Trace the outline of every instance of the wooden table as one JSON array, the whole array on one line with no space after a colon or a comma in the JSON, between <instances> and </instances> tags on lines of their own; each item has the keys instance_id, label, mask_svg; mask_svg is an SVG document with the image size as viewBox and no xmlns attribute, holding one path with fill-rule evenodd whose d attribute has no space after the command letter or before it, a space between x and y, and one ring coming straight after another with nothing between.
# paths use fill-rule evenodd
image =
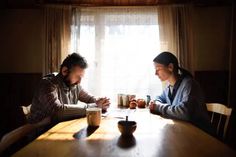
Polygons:
<instances>
[{"instance_id":1,"label":"wooden table","mask_svg":"<svg viewBox=\"0 0 236 157\"><path fill-rule=\"evenodd\" d=\"M107 117L103 117L100 127L96 129L87 128L87 122L85 118L78 119L59 123L45 133L40 136L35 140L13 155L15 157L45 157L49 156L56 157L115 157L129 157L133 156L144 157L187 157L191 156L202 157L207 156L221 157L225 156L228 157L232 156L236 157L234 150L233 150L221 142L192 125L185 122L167 119L162 118L156 115L150 114L148 109L139 109L130 115L130 120L135 120L137 123L137 128L133 137L127 139L120 136L120 133L117 127L117 122L121 119L113 117L111 112Z\"/></svg>"}]
</instances>

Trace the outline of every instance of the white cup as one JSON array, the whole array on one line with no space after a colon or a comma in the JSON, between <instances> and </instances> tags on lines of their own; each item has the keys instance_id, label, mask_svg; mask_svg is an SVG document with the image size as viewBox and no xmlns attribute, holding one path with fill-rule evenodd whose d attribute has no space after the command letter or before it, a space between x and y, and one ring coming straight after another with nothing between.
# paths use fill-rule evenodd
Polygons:
<instances>
[{"instance_id":1,"label":"white cup","mask_svg":"<svg viewBox=\"0 0 236 157\"><path fill-rule=\"evenodd\" d=\"M123 94L118 94L117 97L117 102L118 106L123 106L122 97Z\"/></svg>"},{"instance_id":2,"label":"white cup","mask_svg":"<svg viewBox=\"0 0 236 157\"><path fill-rule=\"evenodd\" d=\"M129 105L129 99L128 95L122 95L122 102L124 107L128 107Z\"/></svg>"},{"instance_id":3,"label":"white cup","mask_svg":"<svg viewBox=\"0 0 236 157\"><path fill-rule=\"evenodd\" d=\"M87 122L89 126L91 126L95 127L100 125L101 119L101 108L87 108L86 110Z\"/></svg>"}]
</instances>

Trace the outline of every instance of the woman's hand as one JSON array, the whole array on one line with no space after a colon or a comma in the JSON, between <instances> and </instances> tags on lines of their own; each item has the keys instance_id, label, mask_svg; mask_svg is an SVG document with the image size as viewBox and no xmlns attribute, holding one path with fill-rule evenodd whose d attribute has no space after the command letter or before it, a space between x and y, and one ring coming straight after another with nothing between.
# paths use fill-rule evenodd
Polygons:
<instances>
[{"instance_id":1,"label":"woman's hand","mask_svg":"<svg viewBox=\"0 0 236 157\"><path fill-rule=\"evenodd\" d=\"M157 109L158 104L155 104L154 101L150 101L149 106L150 112L154 114L160 114L160 113Z\"/></svg>"},{"instance_id":2,"label":"woman's hand","mask_svg":"<svg viewBox=\"0 0 236 157\"><path fill-rule=\"evenodd\" d=\"M154 113L156 104L155 105L154 101L150 101L149 106L150 112L153 113Z\"/></svg>"}]
</instances>

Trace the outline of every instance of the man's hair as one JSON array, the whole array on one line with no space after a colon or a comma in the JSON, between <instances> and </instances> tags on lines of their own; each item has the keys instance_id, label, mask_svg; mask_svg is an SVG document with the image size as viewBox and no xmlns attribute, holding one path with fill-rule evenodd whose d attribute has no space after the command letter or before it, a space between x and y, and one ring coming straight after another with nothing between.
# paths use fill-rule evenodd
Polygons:
<instances>
[{"instance_id":1,"label":"man's hair","mask_svg":"<svg viewBox=\"0 0 236 157\"><path fill-rule=\"evenodd\" d=\"M60 73L63 67L67 67L69 71L70 70L75 66L78 66L83 69L87 68L88 65L87 62L84 57L83 57L77 53L74 53L70 54L65 58L60 67Z\"/></svg>"}]
</instances>

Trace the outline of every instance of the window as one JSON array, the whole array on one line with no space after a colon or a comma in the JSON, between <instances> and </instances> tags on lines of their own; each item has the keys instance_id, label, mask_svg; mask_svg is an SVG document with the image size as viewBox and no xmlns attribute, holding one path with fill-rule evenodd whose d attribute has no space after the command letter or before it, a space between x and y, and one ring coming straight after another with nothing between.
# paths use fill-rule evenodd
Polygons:
<instances>
[{"instance_id":1,"label":"window","mask_svg":"<svg viewBox=\"0 0 236 157\"><path fill-rule=\"evenodd\" d=\"M155 72L152 59L158 54L160 48L159 35L158 19L156 10L148 8L146 9L107 9L109 8L103 9L96 8L92 9L86 9L75 12L74 21L75 24L72 27L72 52L78 52L86 58L89 64L85 77L82 81L83 88L92 94L98 96L107 96L111 98L111 101L116 101L117 95L119 93L130 94L134 94L138 97L146 98L146 95L156 96L160 94L162 90L162 85L158 78L155 76Z\"/></svg>"}]
</instances>

